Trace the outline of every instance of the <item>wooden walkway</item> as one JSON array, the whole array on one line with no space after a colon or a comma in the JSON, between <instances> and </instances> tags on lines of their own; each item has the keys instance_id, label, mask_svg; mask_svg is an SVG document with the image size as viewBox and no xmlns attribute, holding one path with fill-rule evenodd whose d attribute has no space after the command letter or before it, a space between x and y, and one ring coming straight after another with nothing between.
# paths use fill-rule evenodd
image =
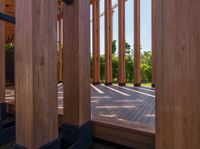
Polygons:
<instances>
[{"instance_id":1,"label":"wooden walkway","mask_svg":"<svg viewBox=\"0 0 200 149\"><path fill-rule=\"evenodd\" d=\"M142 123L147 125L151 127L155 127L155 93L154 89L143 87L138 88L132 87L107 86L101 85L97 85L99 86L92 86L91 90L92 106L92 116L98 116L110 118L114 118L115 120L122 121L132 121Z\"/></svg>"},{"instance_id":2,"label":"wooden walkway","mask_svg":"<svg viewBox=\"0 0 200 149\"><path fill-rule=\"evenodd\" d=\"M155 126L155 90L151 88L145 87L138 87L140 88L126 86L126 87L113 86L109 86L99 85L95 86L91 85L91 103L92 117L102 117L108 118L119 121L132 121L142 123L149 126L154 128ZM58 107L61 108L63 107L63 85L59 83L58 88ZM7 102L12 102L14 99L14 91L12 88L8 88L7 90L6 88L6 98Z\"/></svg>"}]
</instances>

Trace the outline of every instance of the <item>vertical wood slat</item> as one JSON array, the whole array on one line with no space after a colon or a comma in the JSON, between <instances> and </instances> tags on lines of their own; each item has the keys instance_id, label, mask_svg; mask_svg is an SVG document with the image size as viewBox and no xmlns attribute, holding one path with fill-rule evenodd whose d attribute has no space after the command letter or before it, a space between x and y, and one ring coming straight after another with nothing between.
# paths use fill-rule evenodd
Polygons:
<instances>
[{"instance_id":1,"label":"vertical wood slat","mask_svg":"<svg viewBox=\"0 0 200 149\"><path fill-rule=\"evenodd\" d=\"M2 21L0 21L0 103L4 103L5 101L5 23ZM5 5L4 0L0 0L0 12L4 12Z\"/></svg>"},{"instance_id":2,"label":"vertical wood slat","mask_svg":"<svg viewBox=\"0 0 200 149\"><path fill-rule=\"evenodd\" d=\"M112 16L113 18L112 13L113 13L112 10L112 0L107 0L103 3L105 3L105 84L108 85L112 84Z\"/></svg>"},{"instance_id":3,"label":"vertical wood slat","mask_svg":"<svg viewBox=\"0 0 200 149\"><path fill-rule=\"evenodd\" d=\"M63 69L62 60L63 62L62 57L62 31L61 26L62 28L61 24L61 20L59 17L58 24L58 32L59 36L58 34L59 40L58 39L59 44L58 42L59 46L57 47L59 47L58 52L58 81L62 81L63 79L63 75L62 77L63 71L62 72Z\"/></svg>"},{"instance_id":4,"label":"vertical wood slat","mask_svg":"<svg viewBox=\"0 0 200 149\"><path fill-rule=\"evenodd\" d=\"M141 85L140 68L140 47L141 49L140 44L140 0L134 0L134 84L135 86L139 86Z\"/></svg>"},{"instance_id":5,"label":"vertical wood slat","mask_svg":"<svg viewBox=\"0 0 200 149\"><path fill-rule=\"evenodd\" d=\"M118 7L119 11L118 9L119 14L118 19L119 17L118 21L119 29L119 85L125 85L126 81L126 77L125 62L125 1L123 0L118 0Z\"/></svg>"},{"instance_id":6,"label":"vertical wood slat","mask_svg":"<svg viewBox=\"0 0 200 149\"><path fill-rule=\"evenodd\" d=\"M93 74L93 84L99 84L100 82L100 30L99 32L100 28L100 18L99 14L100 10L98 9L100 9L100 5L99 0L94 0L92 1L93 11L93 70L92 68Z\"/></svg>"},{"instance_id":7,"label":"vertical wood slat","mask_svg":"<svg viewBox=\"0 0 200 149\"><path fill-rule=\"evenodd\" d=\"M151 7L152 11L152 87L155 87L156 75L156 50L155 52L156 46L156 32L155 34L156 28L156 13L155 4L155 0L152 0L152 9Z\"/></svg>"},{"instance_id":8,"label":"vertical wood slat","mask_svg":"<svg viewBox=\"0 0 200 149\"><path fill-rule=\"evenodd\" d=\"M64 66L63 70L64 76L63 74L64 88L64 122L68 124L77 125L81 125L86 122L91 120L90 87L90 0L77 0L71 5L64 4L64 38L63 61L63 66ZM70 19L70 24L69 22Z\"/></svg>"},{"instance_id":9,"label":"vertical wood slat","mask_svg":"<svg viewBox=\"0 0 200 149\"><path fill-rule=\"evenodd\" d=\"M200 145L199 139L200 137L200 132L199 128L200 124L200 120L199 116L200 110L200 68L200 20L200 0L195 0L156 0L156 118L156 149L197 149Z\"/></svg>"},{"instance_id":10,"label":"vertical wood slat","mask_svg":"<svg viewBox=\"0 0 200 149\"><path fill-rule=\"evenodd\" d=\"M56 29L57 11L56 0L20 0L16 0L16 37L15 62L16 72L15 70L16 92L16 143L30 149L38 148L51 141L52 141L58 137L58 130L57 87L57 56Z\"/></svg>"}]
</instances>

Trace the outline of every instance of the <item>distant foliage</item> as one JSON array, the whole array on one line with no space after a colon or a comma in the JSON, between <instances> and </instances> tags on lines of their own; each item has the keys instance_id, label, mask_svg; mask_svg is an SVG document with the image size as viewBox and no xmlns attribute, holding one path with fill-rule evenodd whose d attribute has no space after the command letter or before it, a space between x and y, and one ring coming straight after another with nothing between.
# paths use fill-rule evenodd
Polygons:
<instances>
[{"instance_id":1,"label":"distant foliage","mask_svg":"<svg viewBox=\"0 0 200 149\"><path fill-rule=\"evenodd\" d=\"M151 51L146 51L148 52L141 53L141 78L142 82L151 82L152 78L152 55ZM130 43L129 45L126 41L125 47L126 49L126 56L125 60L126 70L126 79L127 83L132 83L134 80L134 60L133 51L131 48ZM116 41L115 39L112 43L112 64L112 68L113 82L118 82L119 68L119 61L118 56L116 53L117 49L116 45ZM105 80L105 57L106 56L102 55L100 57L100 78L103 83ZM92 59L90 60L92 61ZM92 66L92 62L91 63ZM92 73L92 70L91 71Z\"/></svg>"}]
</instances>

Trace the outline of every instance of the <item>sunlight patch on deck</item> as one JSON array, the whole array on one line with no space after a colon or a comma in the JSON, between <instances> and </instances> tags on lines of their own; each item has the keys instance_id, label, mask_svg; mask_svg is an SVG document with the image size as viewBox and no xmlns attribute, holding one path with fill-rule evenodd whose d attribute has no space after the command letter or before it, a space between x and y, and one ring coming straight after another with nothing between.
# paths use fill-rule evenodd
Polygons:
<instances>
[{"instance_id":1,"label":"sunlight patch on deck","mask_svg":"<svg viewBox=\"0 0 200 149\"><path fill-rule=\"evenodd\" d=\"M123 92L112 88L108 86L103 85L103 83L102 86L104 86L104 87L113 91L122 95L127 96L131 96L128 94Z\"/></svg>"},{"instance_id":2,"label":"sunlight patch on deck","mask_svg":"<svg viewBox=\"0 0 200 149\"><path fill-rule=\"evenodd\" d=\"M92 84L91 83L91 87L99 93L102 94L104 94L104 92L102 91Z\"/></svg>"},{"instance_id":3,"label":"sunlight patch on deck","mask_svg":"<svg viewBox=\"0 0 200 149\"><path fill-rule=\"evenodd\" d=\"M155 97L155 95L153 95L142 92L132 89L126 87L116 86L116 87L120 88L134 92L140 94L145 95L151 97Z\"/></svg>"}]
</instances>

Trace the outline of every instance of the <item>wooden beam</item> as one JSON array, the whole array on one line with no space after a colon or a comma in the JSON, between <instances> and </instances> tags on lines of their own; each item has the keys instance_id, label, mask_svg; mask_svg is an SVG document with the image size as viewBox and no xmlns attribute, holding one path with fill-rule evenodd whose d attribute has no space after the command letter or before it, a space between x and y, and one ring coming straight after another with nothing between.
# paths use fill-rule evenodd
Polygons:
<instances>
[{"instance_id":1,"label":"wooden beam","mask_svg":"<svg viewBox=\"0 0 200 149\"><path fill-rule=\"evenodd\" d=\"M23 0L16 2L16 34L15 65L16 69L15 73L16 85L15 83L16 93L16 144L17 142L16 148L20 148L19 145L29 149L34 149L42 147L46 148L51 148L52 146L55 148L59 147L58 135L57 94L57 54L56 31L57 9L55 0L27 0ZM45 144L50 143L49 146Z\"/></svg>"},{"instance_id":2,"label":"wooden beam","mask_svg":"<svg viewBox=\"0 0 200 149\"><path fill-rule=\"evenodd\" d=\"M82 148L87 148L91 143L91 117L90 80L90 0L76 0L73 4L69 5L65 3L64 6L64 35L63 64L64 98L64 123L62 127L62 134L64 138L65 146L69 147L73 145L77 142L76 146L77 145L81 145ZM66 130L70 132L69 134L66 134ZM74 138L74 133L76 137Z\"/></svg>"},{"instance_id":3,"label":"wooden beam","mask_svg":"<svg viewBox=\"0 0 200 149\"><path fill-rule=\"evenodd\" d=\"M93 84L96 85L94 84L99 84L100 82L100 30L99 32L100 28L100 19L99 14L100 10L98 9L100 9L100 5L99 0L94 0L92 4L93 8L93 14L92 12L93 16L93 65L92 69L93 75Z\"/></svg>"},{"instance_id":4,"label":"wooden beam","mask_svg":"<svg viewBox=\"0 0 200 149\"><path fill-rule=\"evenodd\" d=\"M190 0L192 1L184 0L156 0L156 118L156 149L197 149L200 145L199 139L200 133L199 127L200 125L200 120L199 116L200 110L200 68L200 41L200 10L199 12L200 0Z\"/></svg>"},{"instance_id":5,"label":"wooden beam","mask_svg":"<svg viewBox=\"0 0 200 149\"><path fill-rule=\"evenodd\" d=\"M155 87L156 75L156 50L155 52L156 46L156 13L155 4L155 0L152 0L152 9L151 7L152 11L152 87Z\"/></svg>"},{"instance_id":6,"label":"wooden beam","mask_svg":"<svg viewBox=\"0 0 200 149\"><path fill-rule=\"evenodd\" d=\"M124 86L126 83L126 78L125 61L125 1L123 0L118 0L118 13L119 11L118 18L118 22L119 28L118 26L119 32L119 84L120 86Z\"/></svg>"},{"instance_id":7,"label":"wooden beam","mask_svg":"<svg viewBox=\"0 0 200 149\"><path fill-rule=\"evenodd\" d=\"M0 22L0 104L5 102L5 22L1 21ZM0 12L4 12L4 0L0 0Z\"/></svg>"},{"instance_id":8,"label":"wooden beam","mask_svg":"<svg viewBox=\"0 0 200 149\"><path fill-rule=\"evenodd\" d=\"M113 14L112 5L112 0L107 0L103 3L105 3L105 84L107 85L111 85L112 83L112 19L113 15L112 12Z\"/></svg>"},{"instance_id":9,"label":"wooden beam","mask_svg":"<svg viewBox=\"0 0 200 149\"><path fill-rule=\"evenodd\" d=\"M61 19L59 19L58 22L58 38L59 36L58 43L58 81L63 81L63 67L62 52L62 32Z\"/></svg>"},{"instance_id":10,"label":"wooden beam","mask_svg":"<svg viewBox=\"0 0 200 149\"><path fill-rule=\"evenodd\" d=\"M140 68L140 47L141 49L140 44L140 0L134 0L134 86L136 86L136 87L141 85Z\"/></svg>"}]
</instances>

